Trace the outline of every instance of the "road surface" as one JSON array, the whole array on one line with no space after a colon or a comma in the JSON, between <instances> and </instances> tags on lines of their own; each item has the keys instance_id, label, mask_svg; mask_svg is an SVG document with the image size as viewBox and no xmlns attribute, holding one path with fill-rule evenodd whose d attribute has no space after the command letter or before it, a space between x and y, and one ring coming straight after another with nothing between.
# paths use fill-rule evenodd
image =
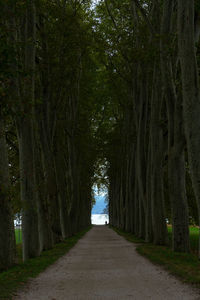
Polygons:
<instances>
[{"instance_id":1,"label":"road surface","mask_svg":"<svg viewBox=\"0 0 200 300\"><path fill-rule=\"evenodd\" d=\"M36 278L31 280L24 289L20 291L15 299L28 300L95 300L95 299L102 300L130 300L128 299L143 300L149 299L156 300L195 300L200 299L200 295L198 291L180 282L158 266L154 265L145 258L139 255L135 249L136 246L117 234L107 226L94 226L68 253L47 269Z\"/></svg>"}]
</instances>

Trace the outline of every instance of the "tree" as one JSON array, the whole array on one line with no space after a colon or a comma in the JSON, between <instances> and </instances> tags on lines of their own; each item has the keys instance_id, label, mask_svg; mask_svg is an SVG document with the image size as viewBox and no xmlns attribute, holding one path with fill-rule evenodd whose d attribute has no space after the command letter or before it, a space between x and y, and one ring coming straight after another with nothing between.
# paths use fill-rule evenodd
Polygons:
<instances>
[{"instance_id":1,"label":"tree","mask_svg":"<svg viewBox=\"0 0 200 300\"><path fill-rule=\"evenodd\" d=\"M191 171L191 176L194 190L198 206L199 215L200 217L200 184L198 179L200 175L199 138L200 122L199 118L200 108L200 93L199 78L196 55L195 40L195 28L198 32L198 30L195 26L194 17L194 1L186 1L178 0L178 34L179 52L181 68L182 87L183 93L183 109L184 125L187 144L188 156L189 163ZM200 250L200 243L199 248Z\"/></svg>"},{"instance_id":2,"label":"tree","mask_svg":"<svg viewBox=\"0 0 200 300\"><path fill-rule=\"evenodd\" d=\"M14 227L13 216L11 201L11 188L9 171L8 162L8 157L6 140L5 135L4 121L3 116L2 107L1 105L0 112L0 147L1 151L0 156L0 162L1 166L0 171L0 216L1 220L0 235L1 244L0 251L0 270L5 269L11 266L15 263L16 250L15 241Z\"/></svg>"}]
</instances>

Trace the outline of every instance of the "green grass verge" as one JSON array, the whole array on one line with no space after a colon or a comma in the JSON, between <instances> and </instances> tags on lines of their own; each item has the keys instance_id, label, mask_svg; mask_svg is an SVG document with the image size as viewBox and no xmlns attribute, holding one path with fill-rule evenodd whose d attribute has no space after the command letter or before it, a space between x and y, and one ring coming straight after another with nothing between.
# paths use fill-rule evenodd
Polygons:
<instances>
[{"instance_id":1,"label":"green grass verge","mask_svg":"<svg viewBox=\"0 0 200 300\"><path fill-rule=\"evenodd\" d=\"M89 228L81 232L74 236L67 239L63 242L55 245L53 249L45 251L43 251L39 257L33 259L29 259L27 262L23 263L21 256L21 245L17 245L18 258L19 262L17 265L4 272L0 273L0 299L11 299L16 291L26 283L28 279L35 277L41 272L45 270L48 266L52 264L60 257L67 253L77 242L85 233L91 229L91 226Z\"/></svg>"},{"instance_id":2,"label":"green grass verge","mask_svg":"<svg viewBox=\"0 0 200 300\"><path fill-rule=\"evenodd\" d=\"M112 227L117 233L121 235L129 241L135 243L139 243L136 249L138 253L144 256L154 263L162 266L172 274L179 278L183 281L191 284L195 284L200 289L200 262L196 254L198 245L198 237L199 229L196 227L190 227L190 236L192 253L190 254L175 252L172 251L170 246L159 246L144 242L144 240L138 238L131 234L118 229ZM169 227L169 238L171 241L172 233L171 228Z\"/></svg>"},{"instance_id":3,"label":"green grass verge","mask_svg":"<svg viewBox=\"0 0 200 300\"><path fill-rule=\"evenodd\" d=\"M190 229L190 242L191 252L196 255L198 255L198 251L199 235L199 228L196 226L190 226L189 231ZM170 224L168 227L169 239L171 245L172 242L172 227Z\"/></svg>"},{"instance_id":4,"label":"green grass verge","mask_svg":"<svg viewBox=\"0 0 200 300\"><path fill-rule=\"evenodd\" d=\"M196 255L176 252L174 252L168 247L152 245L153 244L144 244L137 247L137 252L146 257L154 263L158 264L162 266L172 274L177 276L185 282L195 284L200 288L200 263Z\"/></svg>"},{"instance_id":5,"label":"green grass verge","mask_svg":"<svg viewBox=\"0 0 200 300\"><path fill-rule=\"evenodd\" d=\"M22 230L20 229L15 229L15 232L16 244L18 244L22 243Z\"/></svg>"}]
</instances>

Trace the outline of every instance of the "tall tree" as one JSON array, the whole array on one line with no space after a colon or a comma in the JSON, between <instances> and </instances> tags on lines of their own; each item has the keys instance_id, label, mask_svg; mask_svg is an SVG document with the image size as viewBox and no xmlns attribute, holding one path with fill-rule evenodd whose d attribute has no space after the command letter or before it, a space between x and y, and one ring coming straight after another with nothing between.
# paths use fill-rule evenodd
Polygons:
<instances>
[{"instance_id":1,"label":"tall tree","mask_svg":"<svg viewBox=\"0 0 200 300\"><path fill-rule=\"evenodd\" d=\"M0 237L1 244L0 251L0 270L5 269L11 266L15 263L16 248L15 243L15 237L14 228L13 215L11 201L11 188L9 171L7 147L5 135L4 118L3 120L2 105L0 108L0 152L0 166L1 164L0 173L0 218L1 218Z\"/></svg>"},{"instance_id":2,"label":"tall tree","mask_svg":"<svg viewBox=\"0 0 200 300\"><path fill-rule=\"evenodd\" d=\"M25 6L25 14L22 22L25 24L21 33L24 40L24 53L22 53L22 59L24 59L23 70L25 75L24 82L21 82L22 86L22 91L20 95L20 106L16 121L17 125L19 148L20 167L21 189L21 198L23 209L22 217L23 219L22 223L23 237L23 260L39 255L40 248L39 247L38 222L37 205L37 194L36 190L34 151L35 145L33 127L34 118L33 115L33 106L35 99L35 54L36 32L36 20L35 1L26 1Z\"/></svg>"},{"instance_id":3,"label":"tall tree","mask_svg":"<svg viewBox=\"0 0 200 300\"><path fill-rule=\"evenodd\" d=\"M199 152L200 144L199 136L200 128L200 121L199 117L200 109L200 91L199 78L196 55L195 38L195 17L194 13L195 5L194 7L195 2L191 0L182 1L184 0L178 0L178 34L179 52L181 68L182 85L183 95L183 109L184 125L187 144L188 155L191 172L192 181L197 201L199 214L200 219L200 184L199 180L200 174L200 156ZM200 250L200 243L199 248Z\"/></svg>"},{"instance_id":4,"label":"tall tree","mask_svg":"<svg viewBox=\"0 0 200 300\"><path fill-rule=\"evenodd\" d=\"M175 2L166 0L163 5L161 48L161 67L163 79L163 85L164 93L167 105L168 115L168 164L169 196L172 207L172 231L173 229L172 246L174 251L178 251L189 252L190 248L189 241L189 228L188 224L189 220L188 211L188 207L186 195L185 178L185 137L183 127L182 102L182 93L180 87L175 82L179 81L175 74L179 74L176 69L178 64L177 51L177 45L173 46L173 34L177 23L173 21L175 14Z\"/></svg>"}]
</instances>

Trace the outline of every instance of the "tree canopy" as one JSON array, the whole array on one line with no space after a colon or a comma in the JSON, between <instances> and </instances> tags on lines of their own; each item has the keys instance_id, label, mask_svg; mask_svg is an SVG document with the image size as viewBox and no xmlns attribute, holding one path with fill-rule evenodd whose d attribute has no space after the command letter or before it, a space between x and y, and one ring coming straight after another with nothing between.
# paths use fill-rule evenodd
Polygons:
<instances>
[{"instance_id":1,"label":"tree canopy","mask_svg":"<svg viewBox=\"0 0 200 300\"><path fill-rule=\"evenodd\" d=\"M166 219L171 220L173 231L173 251L190 252L189 235L189 223L199 224L200 208L200 132L200 98L199 75L200 51L200 8L197 0L103 0L99 1L59 0L31 0L27 1L15 0L2 1L0 3L0 98L0 215L2 225L0 229L0 269L4 269L15 263L15 244L13 218L15 213L22 212L23 226L23 260L40 255L41 251L53 247L53 245L87 227L91 223L92 189L93 185L108 187L108 206L111 225L133 233L149 242L161 245L168 244L167 224Z\"/></svg>"}]
</instances>

